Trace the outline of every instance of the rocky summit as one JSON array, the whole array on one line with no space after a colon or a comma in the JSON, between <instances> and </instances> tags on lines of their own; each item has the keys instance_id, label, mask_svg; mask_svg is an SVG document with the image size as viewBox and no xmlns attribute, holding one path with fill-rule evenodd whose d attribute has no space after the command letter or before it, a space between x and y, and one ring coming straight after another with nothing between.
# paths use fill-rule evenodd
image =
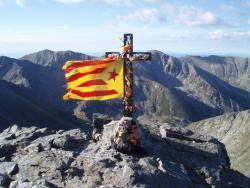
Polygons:
<instances>
[{"instance_id":1,"label":"rocky summit","mask_svg":"<svg viewBox=\"0 0 250 188\"><path fill-rule=\"evenodd\" d=\"M22 127L14 125L4 130L0 135L0 186L13 188L20 187L34 187L38 188L53 187L178 187L182 188L189 187L249 187L250 183L250 179L246 177L242 174L230 168L230 161L226 151L224 145L215 138L198 134L184 128L165 123L157 123L149 122L138 125L140 136L140 146L132 154L126 154L120 153L113 149L112 144L112 140L120 120L108 120L103 117L104 121L94 121L94 128L98 124L99 129L93 133L98 133L98 139L92 140L91 133L80 129L64 130L55 131L47 128L29 127Z\"/></svg>"}]
</instances>

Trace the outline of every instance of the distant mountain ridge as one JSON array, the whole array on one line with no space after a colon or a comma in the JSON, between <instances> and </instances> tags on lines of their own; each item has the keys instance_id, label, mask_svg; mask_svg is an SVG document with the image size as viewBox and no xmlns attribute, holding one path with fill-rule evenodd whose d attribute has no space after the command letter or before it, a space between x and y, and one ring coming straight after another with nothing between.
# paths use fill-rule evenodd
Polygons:
<instances>
[{"instance_id":1,"label":"distant mountain ridge","mask_svg":"<svg viewBox=\"0 0 250 188\"><path fill-rule=\"evenodd\" d=\"M20 60L27 60L35 64L40 65L45 67L62 68L66 61L71 60L77 60L82 59L80 60L92 59L93 57L88 55L75 52L71 51L61 51L55 52L47 49L42 51L41 51L27 55L23 56L25 57L20 58Z\"/></svg>"},{"instance_id":2,"label":"distant mountain ridge","mask_svg":"<svg viewBox=\"0 0 250 188\"><path fill-rule=\"evenodd\" d=\"M234 87L227 83L210 73L205 71L199 67L196 66L189 63L182 62L181 60L164 54L160 52L154 51L152 53L152 61L148 63L140 64L136 64L141 71L136 75L143 75L145 71L149 73L145 77L158 82L162 84L166 87L175 91L176 94L183 94L187 97L191 97L192 99L205 104L206 106L214 108L216 114L219 111L226 111L231 109L236 110L242 108L248 108L249 104L245 105L245 101L249 101L249 93L241 89ZM242 97L246 100L239 100L237 99ZM241 103L241 105L237 104Z\"/></svg>"},{"instance_id":3,"label":"distant mountain ridge","mask_svg":"<svg viewBox=\"0 0 250 188\"><path fill-rule=\"evenodd\" d=\"M222 114L227 112L243 110L250 108L250 95L248 91L231 85L210 71L206 71L206 68L202 67L202 62L197 67L196 63L188 62L182 58L177 58L170 56L158 51L152 51L152 60L145 62L139 62L134 65L135 75L135 103L137 116L144 116L164 120L175 119L179 122L187 122L200 120ZM0 79L13 84L17 91L24 87L34 99L38 106L48 106L56 113L66 114L69 118L76 117L84 120L90 119L93 113L98 112L105 113L114 116L121 116L122 110L122 100L115 100L103 102L95 101L63 101L62 96L66 93L65 86L64 73L62 67L67 60L91 59L96 58L84 54L67 51L54 52L49 50L45 50L25 56L18 60L6 57L0 57ZM25 99L29 100L29 96Z\"/></svg>"},{"instance_id":4,"label":"distant mountain ridge","mask_svg":"<svg viewBox=\"0 0 250 188\"><path fill-rule=\"evenodd\" d=\"M216 56L212 55L207 57L193 56L189 56L181 57L181 61L189 63L195 65L213 74L227 82L243 89L250 91L250 58L245 58L228 56L224 57Z\"/></svg>"}]
</instances>

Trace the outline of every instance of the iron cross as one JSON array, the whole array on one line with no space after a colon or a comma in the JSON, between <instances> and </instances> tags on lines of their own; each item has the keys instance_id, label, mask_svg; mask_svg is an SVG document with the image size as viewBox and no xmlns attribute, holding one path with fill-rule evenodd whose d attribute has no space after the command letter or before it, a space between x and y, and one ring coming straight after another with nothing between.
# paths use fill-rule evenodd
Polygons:
<instances>
[{"instance_id":1,"label":"iron cross","mask_svg":"<svg viewBox=\"0 0 250 188\"><path fill-rule=\"evenodd\" d=\"M134 107L133 100L133 65L132 65L135 61L142 60L151 60L151 53L149 52L133 52L133 34L124 34L124 53L118 52L106 52L106 58L110 55L118 55L123 57L124 59L124 116L133 118Z\"/></svg>"}]
</instances>

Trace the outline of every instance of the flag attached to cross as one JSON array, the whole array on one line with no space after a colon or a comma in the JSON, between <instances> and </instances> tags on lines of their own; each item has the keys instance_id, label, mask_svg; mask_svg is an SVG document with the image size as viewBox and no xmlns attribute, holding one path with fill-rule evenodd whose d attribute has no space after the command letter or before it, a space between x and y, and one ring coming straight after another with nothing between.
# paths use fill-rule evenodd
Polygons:
<instances>
[{"instance_id":1,"label":"flag attached to cross","mask_svg":"<svg viewBox=\"0 0 250 188\"><path fill-rule=\"evenodd\" d=\"M72 99L87 100L105 100L117 98L124 98L124 116L129 117L133 117L134 108L133 101L133 63L139 60L151 60L151 52L133 52L133 34L124 34L124 45L121 52L106 52L106 58L99 60L92 60L78 61L80 60L70 61L66 62L63 68L65 72L65 76L66 80L68 93L63 96L64 100Z\"/></svg>"}]
</instances>

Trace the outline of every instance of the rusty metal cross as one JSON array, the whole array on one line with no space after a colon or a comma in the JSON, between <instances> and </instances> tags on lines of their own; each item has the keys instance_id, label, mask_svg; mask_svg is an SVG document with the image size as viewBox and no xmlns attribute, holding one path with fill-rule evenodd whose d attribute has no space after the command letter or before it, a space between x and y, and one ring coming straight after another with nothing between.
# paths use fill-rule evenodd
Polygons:
<instances>
[{"instance_id":1,"label":"rusty metal cross","mask_svg":"<svg viewBox=\"0 0 250 188\"><path fill-rule=\"evenodd\" d=\"M133 98L133 64L135 61L142 60L150 60L151 58L151 53L149 52L133 52L133 35L131 34L124 34L124 49L123 53L119 52L106 52L106 57L110 56L111 55L118 55L123 57L124 59L124 116L133 118L134 109Z\"/></svg>"}]
</instances>

